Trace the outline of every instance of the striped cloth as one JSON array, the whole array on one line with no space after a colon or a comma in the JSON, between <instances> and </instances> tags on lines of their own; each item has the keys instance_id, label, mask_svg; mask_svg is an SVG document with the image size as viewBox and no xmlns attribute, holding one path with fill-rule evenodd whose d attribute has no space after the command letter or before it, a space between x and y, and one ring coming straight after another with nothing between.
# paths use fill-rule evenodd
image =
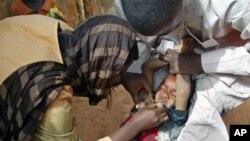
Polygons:
<instances>
[{"instance_id":1,"label":"striped cloth","mask_svg":"<svg viewBox=\"0 0 250 141\"><path fill-rule=\"evenodd\" d=\"M65 67L60 64L52 62L39 62L22 67L13 73L1 84L0 89L0 130L0 140L3 141L27 140L32 136L30 136L35 130L43 116L46 110L55 98L60 90L61 90L63 85L70 84L71 80L67 76L65 72Z\"/></svg>"},{"instance_id":2,"label":"striped cloth","mask_svg":"<svg viewBox=\"0 0 250 141\"><path fill-rule=\"evenodd\" d=\"M113 76L121 72L125 64L129 63L133 60L138 58L138 50L135 37L135 33L132 31L130 26L124 20L114 16L109 15L105 16L98 16L89 19L80 23L74 32L64 31L59 34L59 42L63 56L64 63L66 64L71 75L71 78L74 78L73 86L76 93L81 96L88 96L91 104L95 104L103 98L103 89L107 81Z\"/></svg>"},{"instance_id":3,"label":"striped cloth","mask_svg":"<svg viewBox=\"0 0 250 141\"><path fill-rule=\"evenodd\" d=\"M47 109L56 97L64 85L71 85L76 93L81 96L87 96L94 100L104 95L103 89L108 80L113 76L121 72L125 65L138 57L138 50L136 45L135 36L130 26L123 20L114 16L97 16L84 21L73 31L61 31L58 36L62 56L64 64L53 62L37 62L23 66L10 75L0 86L0 141L19 141L30 140L30 138L39 124Z\"/></svg>"}]
</instances>

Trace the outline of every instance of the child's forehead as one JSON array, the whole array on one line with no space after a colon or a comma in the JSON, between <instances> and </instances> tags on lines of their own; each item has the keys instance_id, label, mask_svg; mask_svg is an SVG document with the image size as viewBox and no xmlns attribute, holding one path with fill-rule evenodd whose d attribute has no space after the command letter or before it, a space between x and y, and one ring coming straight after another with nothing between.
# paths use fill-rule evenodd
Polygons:
<instances>
[{"instance_id":1,"label":"child's forehead","mask_svg":"<svg viewBox=\"0 0 250 141\"><path fill-rule=\"evenodd\" d=\"M176 83L176 76L174 75L168 75L165 79L164 83L167 83L165 84L170 83Z\"/></svg>"},{"instance_id":2,"label":"child's forehead","mask_svg":"<svg viewBox=\"0 0 250 141\"><path fill-rule=\"evenodd\" d=\"M176 89L176 77L172 75L170 77L170 75L166 77L164 82L163 85L169 89Z\"/></svg>"}]
</instances>

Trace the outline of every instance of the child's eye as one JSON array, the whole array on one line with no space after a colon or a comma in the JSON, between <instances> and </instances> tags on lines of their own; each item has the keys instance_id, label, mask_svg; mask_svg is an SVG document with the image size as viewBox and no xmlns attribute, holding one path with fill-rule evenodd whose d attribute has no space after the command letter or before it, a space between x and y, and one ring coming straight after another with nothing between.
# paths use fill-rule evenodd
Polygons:
<instances>
[{"instance_id":1,"label":"child's eye","mask_svg":"<svg viewBox=\"0 0 250 141\"><path fill-rule=\"evenodd\" d=\"M176 92L176 90L174 89L170 89L169 93L170 92L172 94Z\"/></svg>"}]
</instances>

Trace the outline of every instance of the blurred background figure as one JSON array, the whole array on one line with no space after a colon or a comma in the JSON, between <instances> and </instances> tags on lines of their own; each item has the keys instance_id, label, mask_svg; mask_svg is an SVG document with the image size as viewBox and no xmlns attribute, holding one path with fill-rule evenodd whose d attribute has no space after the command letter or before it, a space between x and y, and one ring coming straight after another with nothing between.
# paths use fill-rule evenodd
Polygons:
<instances>
[{"instance_id":1,"label":"blurred background figure","mask_svg":"<svg viewBox=\"0 0 250 141\"><path fill-rule=\"evenodd\" d=\"M62 11L58 4L57 4L55 0L14 0L11 6L11 15L13 16L22 15L39 14L44 15L61 20L65 21L65 19Z\"/></svg>"}]
</instances>

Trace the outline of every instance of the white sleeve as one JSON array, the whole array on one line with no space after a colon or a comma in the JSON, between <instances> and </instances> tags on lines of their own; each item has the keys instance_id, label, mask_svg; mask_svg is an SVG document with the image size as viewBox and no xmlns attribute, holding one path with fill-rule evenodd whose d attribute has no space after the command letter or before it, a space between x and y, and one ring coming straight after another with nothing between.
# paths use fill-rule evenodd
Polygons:
<instances>
[{"instance_id":1,"label":"white sleeve","mask_svg":"<svg viewBox=\"0 0 250 141\"><path fill-rule=\"evenodd\" d=\"M224 48L208 52L204 53L201 55L202 67L205 73L223 73L227 74L244 75L250 75L250 55L248 51L247 51L245 47L232 47L230 48Z\"/></svg>"},{"instance_id":2,"label":"white sleeve","mask_svg":"<svg viewBox=\"0 0 250 141\"><path fill-rule=\"evenodd\" d=\"M238 47L227 47L217 50L204 53L201 57L202 59L202 65L204 72L209 73L224 73L228 74L245 75L250 75L250 21L250 1L246 0L238 0L227 11L226 22L230 24L233 28L241 32L240 37L244 40L248 40L247 42L244 46Z\"/></svg>"},{"instance_id":3,"label":"white sleeve","mask_svg":"<svg viewBox=\"0 0 250 141\"><path fill-rule=\"evenodd\" d=\"M244 40L250 39L250 5L250 1L246 0L238 0L232 7L231 9L227 11L226 22L231 24L232 28L233 28L241 32L241 38ZM248 44L247 48L250 49Z\"/></svg>"}]
</instances>

